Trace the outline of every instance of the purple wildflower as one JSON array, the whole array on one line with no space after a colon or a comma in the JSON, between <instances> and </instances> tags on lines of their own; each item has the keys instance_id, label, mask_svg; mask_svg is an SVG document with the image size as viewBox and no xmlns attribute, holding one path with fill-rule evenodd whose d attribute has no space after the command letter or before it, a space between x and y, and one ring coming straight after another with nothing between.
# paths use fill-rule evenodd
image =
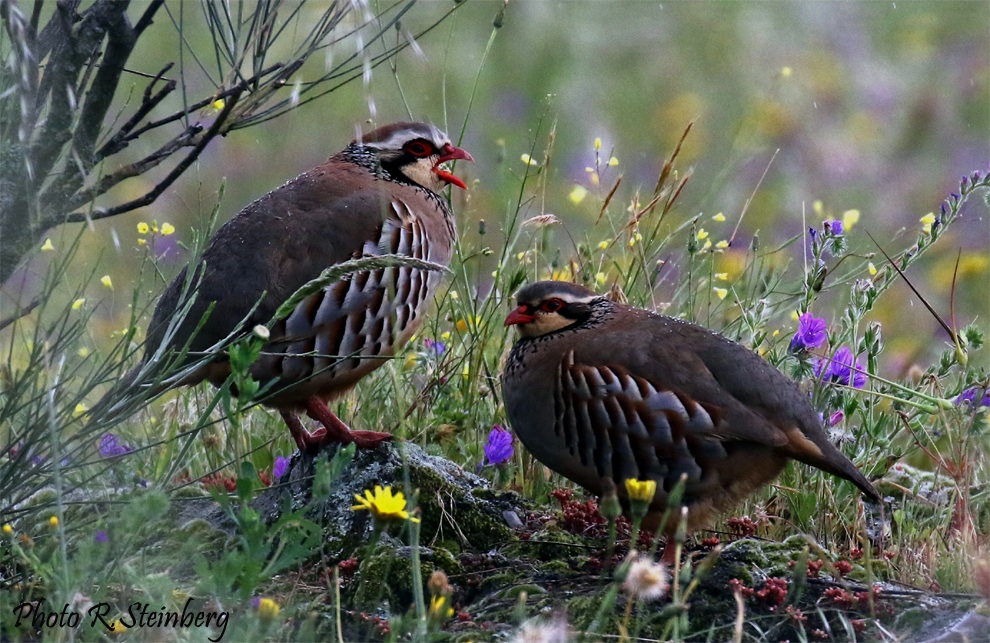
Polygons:
<instances>
[{"instance_id":1,"label":"purple wildflower","mask_svg":"<svg viewBox=\"0 0 990 643\"><path fill-rule=\"evenodd\" d=\"M817 234L817 230L814 228L809 228L808 232L812 242L816 241Z\"/></svg>"},{"instance_id":2,"label":"purple wildflower","mask_svg":"<svg viewBox=\"0 0 990 643\"><path fill-rule=\"evenodd\" d=\"M132 450L126 444L120 443L116 435L112 433L105 433L101 439L99 449L100 454L106 457L115 457L123 455Z\"/></svg>"},{"instance_id":3,"label":"purple wildflower","mask_svg":"<svg viewBox=\"0 0 990 643\"><path fill-rule=\"evenodd\" d=\"M261 598L260 596L253 596L250 600L249 604L251 608L257 610L260 604Z\"/></svg>"},{"instance_id":4,"label":"purple wildflower","mask_svg":"<svg viewBox=\"0 0 990 643\"><path fill-rule=\"evenodd\" d=\"M446 351L446 346L443 342L439 341L429 338L424 338L423 342L425 347L429 350L431 350L438 356L442 355Z\"/></svg>"},{"instance_id":5,"label":"purple wildflower","mask_svg":"<svg viewBox=\"0 0 990 643\"><path fill-rule=\"evenodd\" d=\"M824 358L819 361L815 371L816 376L828 381L834 381L846 385L851 385L856 388L862 388L866 382L866 376L863 372L863 366L859 360L854 360L852 350L844 346L837 350L832 358Z\"/></svg>"},{"instance_id":6,"label":"purple wildflower","mask_svg":"<svg viewBox=\"0 0 990 643\"><path fill-rule=\"evenodd\" d=\"M273 478L277 480L282 478L288 470L290 459L278 455L275 459L273 467Z\"/></svg>"},{"instance_id":7,"label":"purple wildflower","mask_svg":"<svg viewBox=\"0 0 990 643\"><path fill-rule=\"evenodd\" d=\"M828 426L834 426L840 423L844 418L844 412L841 410L836 410L829 418Z\"/></svg>"},{"instance_id":8,"label":"purple wildflower","mask_svg":"<svg viewBox=\"0 0 990 643\"><path fill-rule=\"evenodd\" d=\"M957 396L955 402L957 405L966 404L973 406L990 406L990 391L980 386L974 386L965 390ZM982 391L983 395L978 405L976 402L976 396Z\"/></svg>"},{"instance_id":9,"label":"purple wildflower","mask_svg":"<svg viewBox=\"0 0 990 643\"><path fill-rule=\"evenodd\" d=\"M791 341L789 349L792 352L800 352L819 347L825 341L827 325L823 319L815 318L810 312L802 314L799 318L799 326L797 331Z\"/></svg>"},{"instance_id":10,"label":"purple wildflower","mask_svg":"<svg viewBox=\"0 0 990 643\"><path fill-rule=\"evenodd\" d=\"M511 433L497 424L491 431L484 447L485 459L486 463L490 465L497 465L502 464L510 460L513 455L513 439Z\"/></svg>"},{"instance_id":11,"label":"purple wildflower","mask_svg":"<svg viewBox=\"0 0 990 643\"><path fill-rule=\"evenodd\" d=\"M826 232L830 232L834 236L840 236L844 234L844 226L842 220L834 220L830 221L824 221L824 228Z\"/></svg>"},{"instance_id":12,"label":"purple wildflower","mask_svg":"<svg viewBox=\"0 0 990 643\"><path fill-rule=\"evenodd\" d=\"M108 533L104 530L98 530L94 536L94 542L102 544L108 542Z\"/></svg>"}]
</instances>

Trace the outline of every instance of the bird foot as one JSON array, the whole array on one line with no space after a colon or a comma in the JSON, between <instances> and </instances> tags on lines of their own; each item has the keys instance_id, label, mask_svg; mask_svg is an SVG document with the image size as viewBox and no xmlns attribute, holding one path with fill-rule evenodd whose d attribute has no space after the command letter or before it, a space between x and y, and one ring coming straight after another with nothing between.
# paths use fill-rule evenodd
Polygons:
<instances>
[{"instance_id":1,"label":"bird foot","mask_svg":"<svg viewBox=\"0 0 990 643\"><path fill-rule=\"evenodd\" d=\"M311 397L306 403L306 412L311 418L319 422L324 426L307 435L311 438L306 440L307 446L319 448L327 444L336 443L348 444L353 443L360 449L373 449L383 442L391 441L392 435L388 433L364 430L352 430L333 413L321 399Z\"/></svg>"},{"instance_id":2,"label":"bird foot","mask_svg":"<svg viewBox=\"0 0 990 643\"><path fill-rule=\"evenodd\" d=\"M288 426L300 452L307 453L316 453L327 445L353 443L360 449L373 449L383 442L390 441L393 437L389 433L359 430L351 430L337 418L338 425L331 424L330 429L318 419L323 425L311 431L307 430L297 416L290 412L282 412L282 416Z\"/></svg>"},{"instance_id":3,"label":"bird foot","mask_svg":"<svg viewBox=\"0 0 990 643\"><path fill-rule=\"evenodd\" d=\"M391 441L392 435L388 433L360 430L348 430L346 434L332 433L322 426L312 431L304 431L297 443L301 451L312 452L318 451L325 446L331 444L346 444L353 443L360 449L372 449L384 442Z\"/></svg>"}]
</instances>

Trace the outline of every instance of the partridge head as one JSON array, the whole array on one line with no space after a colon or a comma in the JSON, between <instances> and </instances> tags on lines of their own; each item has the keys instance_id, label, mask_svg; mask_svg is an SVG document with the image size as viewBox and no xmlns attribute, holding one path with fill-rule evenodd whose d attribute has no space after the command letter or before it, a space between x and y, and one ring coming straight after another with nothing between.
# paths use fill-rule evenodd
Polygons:
<instances>
[{"instance_id":1,"label":"partridge head","mask_svg":"<svg viewBox=\"0 0 990 643\"><path fill-rule=\"evenodd\" d=\"M199 264L187 267L166 289L156 307L149 327L146 360L163 344L173 349L188 347L189 361L207 351L216 351L215 356L181 383L190 385L206 379L219 387L231 372L228 358L215 348L238 331L269 322L285 299L330 266L365 255L400 254L448 266L452 254L455 232L452 212L440 192L450 184L464 189L465 183L444 166L451 160L473 160L469 153L453 145L448 136L432 124L398 121L359 137L324 163L304 173L247 206L213 235ZM353 387L361 378L377 368L412 336L430 305L441 276L438 272L405 267L389 267L353 274L303 299L288 317L275 324L259 360L251 367L251 375L268 389L262 403L279 410L300 448L316 447L326 441L353 442L367 448L391 437L385 433L349 430L325 404ZM165 332L170 318L179 307L188 270L196 289L191 308L175 332ZM303 411L324 425L312 434L306 430L297 416Z\"/></svg>"},{"instance_id":2,"label":"partridge head","mask_svg":"<svg viewBox=\"0 0 990 643\"><path fill-rule=\"evenodd\" d=\"M851 481L871 498L879 498L870 481L829 441L816 412L795 383L749 349L700 326L611 301L579 285L548 280L526 286L517 293L517 305L504 322L517 327L520 337L511 350L501 380L508 419L520 440L540 462L599 496L614 485L625 506L625 479L655 480L657 490L644 526L672 530L677 523L660 524L671 493L682 478L686 481L681 503L687 510L688 529L695 530L775 478L791 458ZM669 512L676 521L680 512Z\"/></svg>"}]
</instances>

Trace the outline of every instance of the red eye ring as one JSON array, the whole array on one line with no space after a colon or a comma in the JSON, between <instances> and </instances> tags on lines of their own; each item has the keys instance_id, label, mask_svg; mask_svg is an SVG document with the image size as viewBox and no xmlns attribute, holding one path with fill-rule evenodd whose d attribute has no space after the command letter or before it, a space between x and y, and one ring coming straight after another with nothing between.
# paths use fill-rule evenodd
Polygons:
<instances>
[{"instance_id":1,"label":"red eye ring","mask_svg":"<svg viewBox=\"0 0 990 643\"><path fill-rule=\"evenodd\" d=\"M553 313L558 311L564 307L564 302L561 300L556 298L552 298L541 303L540 307L541 311Z\"/></svg>"},{"instance_id":2,"label":"red eye ring","mask_svg":"<svg viewBox=\"0 0 990 643\"><path fill-rule=\"evenodd\" d=\"M432 144L424 140L415 140L408 143L404 146L404 150L408 153L416 157L423 158L431 156L435 153L435 149Z\"/></svg>"}]
</instances>

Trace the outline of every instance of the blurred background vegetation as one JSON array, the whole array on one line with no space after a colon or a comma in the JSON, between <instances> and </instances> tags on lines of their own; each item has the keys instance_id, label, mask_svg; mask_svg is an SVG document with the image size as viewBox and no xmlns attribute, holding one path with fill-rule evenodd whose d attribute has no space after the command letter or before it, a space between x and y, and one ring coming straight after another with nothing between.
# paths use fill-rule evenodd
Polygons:
<instances>
[{"instance_id":1,"label":"blurred background vegetation","mask_svg":"<svg viewBox=\"0 0 990 643\"><path fill-rule=\"evenodd\" d=\"M782 253L781 264L800 271L806 229L856 209L861 217L849 237L854 255L876 252L863 229L891 248L907 247L923 225L918 221L958 186L959 176L987 168L990 157L990 4L983 2L699 2L470 0L398 58L328 96L261 125L233 132L211 144L194 166L154 204L139 211L96 222L82 235L82 250L68 279L89 280L86 306L96 308L89 329L94 350L127 325L133 285L151 302L186 261L194 230L203 228L225 181L220 220L226 220L247 203L341 149L360 128L409 117L437 122L475 156L476 165L458 168L472 189L454 195L460 231L467 245L499 247L501 222L514 212L527 153L543 164L551 130L554 134L544 193L523 208L524 217L553 212L563 222L550 243L569 244L568 234L578 240L598 215L600 199L576 200L575 185L604 196L620 173L623 179L615 198L630 203L640 190L648 201L661 167L689 121L696 121L679 160L681 168L691 166L691 178L680 198L681 213L726 216L725 231L740 225L733 246L746 249L756 233L763 248L800 238ZM945 239L908 272L925 296L947 319L955 254L961 250L955 305L956 325L987 325L990 271L990 226L983 203L970 202ZM874 315L883 325L888 348L881 374L902 377L915 362L932 360L945 336L904 284ZM137 48L127 68L154 75L178 49L177 29L163 13L145 36L156 44ZM0 299L5 310L36 295L52 253L38 253L4 286ZM446 0L429 0L403 16L401 34L419 33L454 5ZM319 76L331 60L352 54L356 43L345 39L323 57L314 56L284 91ZM158 177L152 172L108 195L115 202L145 193ZM595 164L594 139L602 138L602 157L618 160L598 186L586 168ZM138 222L170 223L177 231L139 246ZM208 32L190 21L184 37L193 49L210 50ZM210 81L187 60L187 84L198 93L210 92ZM69 224L50 233L56 250L67 246L81 228ZM677 253L668 279L656 296L668 300L675 289ZM137 272L148 252L156 256L159 275ZM113 291L88 276L109 274ZM141 92L146 80L135 76L132 91ZM76 284L66 283L65 298L75 297ZM121 92L132 88L125 75ZM478 275L491 271L479 262Z\"/></svg>"}]
</instances>

